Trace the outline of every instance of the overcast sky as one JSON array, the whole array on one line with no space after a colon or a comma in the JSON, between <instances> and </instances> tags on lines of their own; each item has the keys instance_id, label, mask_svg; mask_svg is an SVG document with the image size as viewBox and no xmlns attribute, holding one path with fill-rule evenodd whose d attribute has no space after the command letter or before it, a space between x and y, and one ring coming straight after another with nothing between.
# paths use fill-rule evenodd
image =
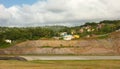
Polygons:
<instances>
[{"instance_id":1,"label":"overcast sky","mask_svg":"<svg viewBox=\"0 0 120 69\"><path fill-rule=\"evenodd\" d=\"M98 21L105 20L115 20L120 19L120 0L0 0L0 26L7 26L12 27L17 26L15 27L28 26L36 26L53 25L59 25L72 26L84 24L86 22Z\"/></svg>"}]
</instances>

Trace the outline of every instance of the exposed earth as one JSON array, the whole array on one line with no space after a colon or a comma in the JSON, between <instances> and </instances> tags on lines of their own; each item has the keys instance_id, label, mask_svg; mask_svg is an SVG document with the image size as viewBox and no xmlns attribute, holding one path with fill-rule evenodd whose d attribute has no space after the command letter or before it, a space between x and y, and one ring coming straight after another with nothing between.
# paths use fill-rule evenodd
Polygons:
<instances>
[{"instance_id":1,"label":"exposed earth","mask_svg":"<svg viewBox=\"0 0 120 69\"><path fill-rule=\"evenodd\" d=\"M110 38L104 39L87 39L73 40L69 41L61 40L37 40L27 41L17 44L14 46L4 49L0 49L0 53L1 55L10 54L21 54L19 55L27 54L25 55L32 54L42 54L40 55L47 54L66 54L81 55L120 55L120 32L114 32L110 34L109 37Z\"/></svg>"}]
</instances>

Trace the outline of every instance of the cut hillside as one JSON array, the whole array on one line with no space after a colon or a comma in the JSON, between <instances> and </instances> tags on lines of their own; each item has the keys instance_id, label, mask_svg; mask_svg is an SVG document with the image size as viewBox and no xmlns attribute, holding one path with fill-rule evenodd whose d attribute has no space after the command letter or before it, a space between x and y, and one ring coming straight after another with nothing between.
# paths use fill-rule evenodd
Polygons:
<instances>
[{"instance_id":1,"label":"cut hillside","mask_svg":"<svg viewBox=\"0 0 120 69\"><path fill-rule=\"evenodd\" d=\"M120 55L120 32L114 32L110 34L109 37L110 38L104 39L89 39L73 40L69 41L61 40L35 40L27 41L17 44L16 45L5 49L1 49L0 52L0 54L21 54L19 55L26 54L41 54L39 55L48 54L52 55L55 54L67 54L82 55Z\"/></svg>"},{"instance_id":2,"label":"cut hillside","mask_svg":"<svg viewBox=\"0 0 120 69\"><path fill-rule=\"evenodd\" d=\"M117 38L120 38L120 31L115 31L117 32L113 32L108 36L111 38L115 38L113 39Z\"/></svg>"}]
</instances>

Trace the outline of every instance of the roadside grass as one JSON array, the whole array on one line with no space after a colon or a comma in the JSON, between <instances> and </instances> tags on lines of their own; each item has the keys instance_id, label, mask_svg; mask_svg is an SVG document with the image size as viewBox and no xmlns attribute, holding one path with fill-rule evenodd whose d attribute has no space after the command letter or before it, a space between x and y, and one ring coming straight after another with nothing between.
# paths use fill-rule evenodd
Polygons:
<instances>
[{"instance_id":1,"label":"roadside grass","mask_svg":"<svg viewBox=\"0 0 120 69\"><path fill-rule=\"evenodd\" d=\"M75 61L77 60L70 61L64 60L66 61L44 61L42 60L43 61L38 60L34 61L26 61L28 62L24 61L16 61L14 60L15 61L11 60L4 61L6 60L0 60L0 69L120 69L120 60L87 60Z\"/></svg>"}]
</instances>

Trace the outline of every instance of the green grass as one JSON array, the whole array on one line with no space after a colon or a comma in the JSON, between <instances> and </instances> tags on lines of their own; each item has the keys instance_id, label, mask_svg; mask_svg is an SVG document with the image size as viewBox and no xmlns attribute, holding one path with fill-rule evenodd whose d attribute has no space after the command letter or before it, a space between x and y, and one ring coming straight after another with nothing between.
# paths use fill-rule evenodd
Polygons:
<instances>
[{"instance_id":1,"label":"green grass","mask_svg":"<svg viewBox=\"0 0 120 69\"><path fill-rule=\"evenodd\" d=\"M12 44L4 43L5 44L0 44L0 48L7 48L12 46Z\"/></svg>"},{"instance_id":2,"label":"green grass","mask_svg":"<svg viewBox=\"0 0 120 69\"><path fill-rule=\"evenodd\" d=\"M108 35L105 35L97 37L100 39L104 39L108 38Z\"/></svg>"},{"instance_id":3,"label":"green grass","mask_svg":"<svg viewBox=\"0 0 120 69\"><path fill-rule=\"evenodd\" d=\"M7 43L3 41L0 42L0 49L8 48L13 46L19 43L26 41L27 40L22 39L24 40L17 40L11 43L12 44L8 43Z\"/></svg>"},{"instance_id":4,"label":"green grass","mask_svg":"<svg viewBox=\"0 0 120 69\"><path fill-rule=\"evenodd\" d=\"M95 60L91 61L93 60L87 61L88 60L78 61L38 61L40 60L36 61L26 61L28 62L22 61L16 61L10 60L6 61L2 60L1 62L0 60L1 65L0 63L0 69L120 69L120 60Z\"/></svg>"}]
</instances>

